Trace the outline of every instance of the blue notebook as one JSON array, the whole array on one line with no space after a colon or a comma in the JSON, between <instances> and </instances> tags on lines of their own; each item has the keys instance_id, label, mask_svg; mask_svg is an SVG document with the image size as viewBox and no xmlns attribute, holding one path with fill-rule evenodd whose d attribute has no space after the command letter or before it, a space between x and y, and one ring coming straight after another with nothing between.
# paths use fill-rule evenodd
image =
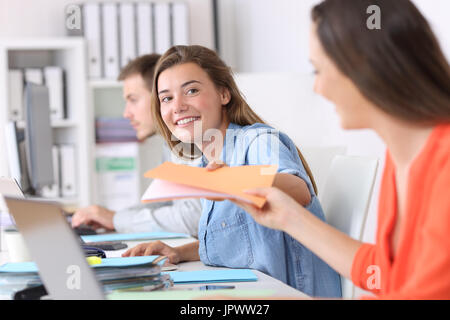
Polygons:
<instances>
[{"instance_id":1,"label":"blue notebook","mask_svg":"<svg viewBox=\"0 0 450 320\"><path fill-rule=\"evenodd\" d=\"M113 258L103 258L100 264L91 265L93 268L114 267L130 267L144 265L148 264L154 261L159 256L156 255L152 256L125 257ZM37 273L38 271L37 265L33 262L22 262L18 263L7 263L0 266L0 273L4 272L7 273Z\"/></svg>"},{"instance_id":2,"label":"blue notebook","mask_svg":"<svg viewBox=\"0 0 450 320\"><path fill-rule=\"evenodd\" d=\"M230 282L240 282L257 281L258 279L254 272L249 269L225 269L221 270L209 270L187 271L183 272L181 271L167 272L171 277L175 284L198 283L207 283Z\"/></svg>"},{"instance_id":3,"label":"blue notebook","mask_svg":"<svg viewBox=\"0 0 450 320\"><path fill-rule=\"evenodd\" d=\"M81 236L82 240L86 242L94 242L115 241L131 241L148 240L167 239L182 238L186 238L190 236L182 233L160 232L151 232L149 233L126 233L122 234L120 233L116 233L93 235L89 235Z\"/></svg>"}]
</instances>

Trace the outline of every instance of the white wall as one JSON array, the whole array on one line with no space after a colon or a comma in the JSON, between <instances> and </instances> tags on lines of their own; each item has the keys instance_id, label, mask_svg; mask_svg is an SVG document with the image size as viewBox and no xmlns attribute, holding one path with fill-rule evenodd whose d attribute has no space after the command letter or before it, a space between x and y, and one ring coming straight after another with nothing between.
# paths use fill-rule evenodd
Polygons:
<instances>
[{"instance_id":1,"label":"white wall","mask_svg":"<svg viewBox=\"0 0 450 320\"><path fill-rule=\"evenodd\" d=\"M239 72L309 72L313 69L309 66L308 44L308 37L310 25L310 9L321 0L220 0L220 18L221 46L223 50L222 58ZM437 35L446 55L450 58L450 21L448 17L450 10L450 0L413 0L430 23Z\"/></svg>"}]
</instances>

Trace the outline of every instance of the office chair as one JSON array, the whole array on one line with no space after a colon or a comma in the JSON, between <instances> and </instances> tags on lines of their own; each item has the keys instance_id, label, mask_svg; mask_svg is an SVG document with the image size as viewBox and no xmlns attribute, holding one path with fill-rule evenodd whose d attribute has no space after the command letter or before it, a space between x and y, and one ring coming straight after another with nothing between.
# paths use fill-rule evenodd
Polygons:
<instances>
[{"instance_id":1,"label":"office chair","mask_svg":"<svg viewBox=\"0 0 450 320\"><path fill-rule=\"evenodd\" d=\"M321 203L328 223L356 240L362 241L365 224L377 171L378 167L378 159L372 158L339 155L333 159L324 188L320 195ZM341 276L341 281L343 298L354 298L355 288L351 281Z\"/></svg>"}]
</instances>

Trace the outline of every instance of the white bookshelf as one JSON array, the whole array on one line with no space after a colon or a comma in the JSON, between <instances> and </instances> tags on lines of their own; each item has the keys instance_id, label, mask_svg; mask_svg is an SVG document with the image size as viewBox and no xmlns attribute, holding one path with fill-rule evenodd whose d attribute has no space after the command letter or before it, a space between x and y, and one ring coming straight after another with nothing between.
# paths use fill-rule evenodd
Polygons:
<instances>
[{"instance_id":1,"label":"white bookshelf","mask_svg":"<svg viewBox=\"0 0 450 320\"><path fill-rule=\"evenodd\" d=\"M94 118L93 123L96 116L102 117L119 118L123 116L125 105L125 101L123 98L123 83L115 80L104 79L100 80L90 80L88 83L88 104ZM129 207L139 202L140 197L148 186L151 180L144 177L144 173L148 170L155 167L161 163L163 139L159 135L155 135L144 142L133 142L130 144L137 144L137 152L135 159L136 171L138 176L136 189L139 195L138 199L126 201ZM95 164L96 160L96 149L98 146L95 142L95 136L92 150L90 157L93 164L92 179L92 186L93 203L102 204L100 200L99 190L109 186L102 186L102 182L98 181L99 176L96 170ZM119 150L133 150L133 147L122 146L120 142L112 144L118 149L115 154L119 157L127 157L130 155L122 154ZM128 191L125 184L118 192L125 195ZM95 131L91 134L95 135Z\"/></svg>"},{"instance_id":2,"label":"white bookshelf","mask_svg":"<svg viewBox=\"0 0 450 320\"><path fill-rule=\"evenodd\" d=\"M98 187L96 163L95 116L122 118L125 105L122 92L122 83L114 80L88 80L87 73L85 39L76 37L63 37L65 38L17 39L0 39L0 176L10 176L4 133L4 127L10 121L9 116L7 71L12 68L43 67L49 65L54 65L62 67L66 74L66 86L68 119L51 120L54 139L54 144L76 144L76 159L77 196L70 198L61 198L53 199L68 207L82 207L98 202ZM136 164L139 175L139 192L141 195L151 181L143 177L143 173L159 164L162 157L162 138L155 136L140 144ZM17 125L20 129L25 127L25 121L18 121Z\"/></svg>"},{"instance_id":3,"label":"white bookshelf","mask_svg":"<svg viewBox=\"0 0 450 320\"><path fill-rule=\"evenodd\" d=\"M51 65L63 67L65 73L66 87L67 119L56 120L51 122L53 130L54 144L74 144L76 149L76 175L77 197L54 199L66 206L86 206L92 202L92 181L93 163L91 157L95 144L93 130L93 114L88 106L87 90L86 57L85 39L74 37L58 38L0 39L0 168L0 176L10 176L8 161L5 144L3 127L10 121L8 113L8 70L14 68L43 67ZM18 127L24 127L24 122L18 122Z\"/></svg>"}]
</instances>

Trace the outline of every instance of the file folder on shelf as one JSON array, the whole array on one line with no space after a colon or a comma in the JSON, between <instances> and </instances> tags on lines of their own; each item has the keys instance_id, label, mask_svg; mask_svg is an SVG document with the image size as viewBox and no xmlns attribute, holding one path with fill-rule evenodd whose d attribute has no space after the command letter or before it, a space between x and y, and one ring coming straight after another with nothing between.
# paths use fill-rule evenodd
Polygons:
<instances>
[{"instance_id":1,"label":"file folder on shelf","mask_svg":"<svg viewBox=\"0 0 450 320\"><path fill-rule=\"evenodd\" d=\"M44 72L45 82L49 90L50 116L51 120L59 120L65 118L64 79L64 72L61 67L53 66L49 66L44 68Z\"/></svg>"},{"instance_id":2,"label":"file folder on shelf","mask_svg":"<svg viewBox=\"0 0 450 320\"><path fill-rule=\"evenodd\" d=\"M8 92L9 118L10 120L15 121L19 121L23 119L23 89L24 91L23 85L24 79L22 70L18 69L12 69L8 71L8 85L9 83Z\"/></svg>"},{"instance_id":3,"label":"file folder on shelf","mask_svg":"<svg viewBox=\"0 0 450 320\"><path fill-rule=\"evenodd\" d=\"M60 145L60 157L61 179L61 195L64 197L75 197L77 194L76 167L75 146L68 144Z\"/></svg>"},{"instance_id":4,"label":"file folder on shelf","mask_svg":"<svg viewBox=\"0 0 450 320\"><path fill-rule=\"evenodd\" d=\"M118 22L118 8L116 3L102 3L102 15L103 47L103 52L104 74L105 78L116 79L118 75L119 71L119 45Z\"/></svg>"},{"instance_id":5,"label":"file folder on shelf","mask_svg":"<svg viewBox=\"0 0 450 320\"><path fill-rule=\"evenodd\" d=\"M83 28L84 32L84 36L87 42L88 71L89 77L98 79L102 77L101 33L101 24L100 3L85 3L83 6L83 20L84 24Z\"/></svg>"},{"instance_id":6,"label":"file folder on shelf","mask_svg":"<svg viewBox=\"0 0 450 320\"><path fill-rule=\"evenodd\" d=\"M173 41L173 45L189 45L189 21L188 17L189 13L187 4L182 2L178 3L174 3L171 5L172 15L172 23Z\"/></svg>"},{"instance_id":7,"label":"file folder on shelf","mask_svg":"<svg viewBox=\"0 0 450 320\"><path fill-rule=\"evenodd\" d=\"M27 82L31 82L39 85L43 85L44 83L44 81L42 69L38 68L26 68L25 71L25 81Z\"/></svg>"},{"instance_id":8,"label":"file folder on shelf","mask_svg":"<svg viewBox=\"0 0 450 320\"><path fill-rule=\"evenodd\" d=\"M193 167L185 165L166 162L161 165L147 172L145 177L154 179L142 197L142 202L155 202L181 198L205 198L238 199L250 203L260 208L265 204L265 198L250 195L244 192L244 190L260 187L271 187L277 171L277 165L252 165L233 167L225 167L212 171L207 171L206 168Z\"/></svg>"},{"instance_id":9,"label":"file folder on shelf","mask_svg":"<svg viewBox=\"0 0 450 320\"><path fill-rule=\"evenodd\" d=\"M171 32L170 5L169 3L155 3L154 5L155 31L154 29L155 41L155 52L161 54L168 50L172 45Z\"/></svg>"},{"instance_id":10,"label":"file folder on shelf","mask_svg":"<svg viewBox=\"0 0 450 320\"><path fill-rule=\"evenodd\" d=\"M119 3L120 19L120 30L121 62L120 64L121 68L125 67L128 63L136 57L136 44L135 15L135 9L134 4L130 3Z\"/></svg>"},{"instance_id":11,"label":"file folder on shelf","mask_svg":"<svg viewBox=\"0 0 450 320\"><path fill-rule=\"evenodd\" d=\"M145 54L154 53L154 35L153 12L153 7L151 3L145 2L141 2L136 4L137 31L137 35L138 55L140 56Z\"/></svg>"},{"instance_id":12,"label":"file folder on shelf","mask_svg":"<svg viewBox=\"0 0 450 320\"><path fill-rule=\"evenodd\" d=\"M54 144L52 148L53 168L53 174L55 181L53 182L55 183L50 186L46 186L42 188L41 193L42 197L47 198L58 198L60 195L60 166L59 147L55 145Z\"/></svg>"}]
</instances>

